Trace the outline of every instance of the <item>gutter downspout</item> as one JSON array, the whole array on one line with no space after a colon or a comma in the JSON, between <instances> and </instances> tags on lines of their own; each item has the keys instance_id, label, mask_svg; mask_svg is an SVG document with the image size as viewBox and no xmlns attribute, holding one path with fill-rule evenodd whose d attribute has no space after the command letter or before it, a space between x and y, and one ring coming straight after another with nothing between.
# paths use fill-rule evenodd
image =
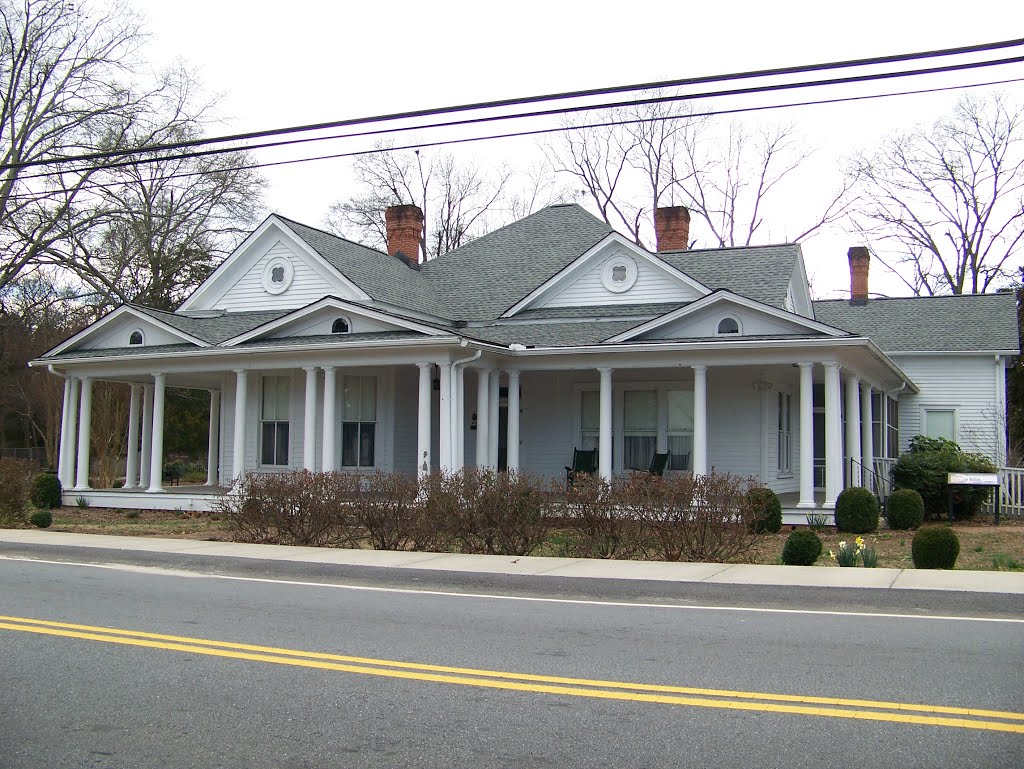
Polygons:
<instances>
[{"instance_id":1,"label":"gutter downspout","mask_svg":"<svg viewBox=\"0 0 1024 769\"><path fill-rule=\"evenodd\" d=\"M454 439L451 443L458 459L458 471L463 469L465 456L464 445L464 422L459 418L464 412L464 388L459 386L460 381L465 381L459 375L463 367L482 358L482 350L477 350L473 355L452 362L450 366L450 391L454 395L449 400L449 423L454 429ZM460 347L468 347L468 341L464 338L460 340ZM453 462L453 466L457 463Z\"/></svg>"}]
</instances>

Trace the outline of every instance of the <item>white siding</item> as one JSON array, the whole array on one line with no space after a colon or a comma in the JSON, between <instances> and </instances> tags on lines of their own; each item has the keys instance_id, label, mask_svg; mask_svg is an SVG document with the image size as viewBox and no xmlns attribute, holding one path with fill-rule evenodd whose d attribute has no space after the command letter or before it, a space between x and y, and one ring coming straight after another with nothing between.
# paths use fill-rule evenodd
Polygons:
<instances>
[{"instance_id":1,"label":"white siding","mask_svg":"<svg viewBox=\"0 0 1024 769\"><path fill-rule=\"evenodd\" d=\"M749 369L724 367L708 368L708 467L719 472L725 472L745 478L759 476L761 471L762 421L760 394L751 387L754 379Z\"/></svg>"},{"instance_id":2,"label":"white siding","mask_svg":"<svg viewBox=\"0 0 1024 769\"><path fill-rule=\"evenodd\" d=\"M339 289L337 285L329 281L309 264L305 255L300 256L280 239L274 243L234 284L226 288L224 295L212 304L215 308L229 310L250 310L299 308L328 295L339 295ZM263 288L263 271L269 261L275 257L284 257L289 259L294 269L294 274L290 287L281 294L272 295ZM353 296L343 296L340 298L356 298Z\"/></svg>"},{"instance_id":3,"label":"white siding","mask_svg":"<svg viewBox=\"0 0 1024 769\"><path fill-rule=\"evenodd\" d=\"M187 341L180 336L163 329L152 323L129 315L125 315L107 325L98 333L77 346L77 349L105 349L129 347L129 335L136 329L143 331L145 346L149 346L185 343Z\"/></svg>"},{"instance_id":4,"label":"white siding","mask_svg":"<svg viewBox=\"0 0 1024 769\"><path fill-rule=\"evenodd\" d=\"M900 452L906 451L911 438L923 431L923 410L930 408L951 408L956 410L956 441L967 451L983 453L998 463L1005 457L1005 414L1000 406L1001 396L1000 377L1004 376L1004 369L990 356L960 356L949 354L938 356L901 356L893 353L892 358L908 375L920 389L920 394L899 393L899 412Z\"/></svg>"},{"instance_id":5,"label":"white siding","mask_svg":"<svg viewBox=\"0 0 1024 769\"><path fill-rule=\"evenodd\" d=\"M703 338L716 336L719 322L728 317L736 318L740 325L740 333L745 336L762 335L809 334L808 330L799 324L780 319L755 310L724 302L720 304L692 314L644 334L642 338L651 339Z\"/></svg>"},{"instance_id":6,"label":"white siding","mask_svg":"<svg viewBox=\"0 0 1024 769\"><path fill-rule=\"evenodd\" d=\"M418 368L413 365L395 368L394 382L394 471L415 475L417 469L418 415Z\"/></svg>"},{"instance_id":7,"label":"white siding","mask_svg":"<svg viewBox=\"0 0 1024 769\"><path fill-rule=\"evenodd\" d=\"M612 292L604 287L601 275L605 260L596 261L595 265L556 294L537 306L548 307L587 306L613 304L633 304L671 302L687 302L701 297L696 291L680 281L654 268L644 261L636 259L638 269L636 282L628 291L621 293Z\"/></svg>"}]
</instances>

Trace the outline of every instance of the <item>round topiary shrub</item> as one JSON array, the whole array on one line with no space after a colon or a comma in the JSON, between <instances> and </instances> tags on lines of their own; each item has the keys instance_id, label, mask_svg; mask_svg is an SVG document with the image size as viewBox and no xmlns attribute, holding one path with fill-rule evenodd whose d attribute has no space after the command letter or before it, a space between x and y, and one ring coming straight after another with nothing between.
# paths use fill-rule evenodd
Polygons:
<instances>
[{"instance_id":1,"label":"round topiary shrub","mask_svg":"<svg viewBox=\"0 0 1024 769\"><path fill-rule=\"evenodd\" d=\"M785 565L797 565L808 566L813 565L821 554L823 546L821 540L814 531L807 529L799 529L792 532L787 539L782 552L782 560Z\"/></svg>"},{"instance_id":2,"label":"round topiary shrub","mask_svg":"<svg viewBox=\"0 0 1024 769\"><path fill-rule=\"evenodd\" d=\"M835 524L839 531L860 534L877 531L879 519L879 508L877 499L870 491L861 487L851 487L842 491L837 498L834 513Z\"/></svg>"},{"instance_id":3,"label":"round topiary shrub","mask_svg":"<svg viewBox=\"0 0 1024 769\"><path fill-rule=\"evenodd\" d=\"M48 510L44 510L33 513L30 517L29 520L31 524L39 528L48 528L52 523L52 513Z\"/></svg>"},{"instance_id":4,"label":"round topiary shrub","mask_svg":"<svg viewBox=\"0 0 1024 769\"><path fill-rule=\"evenodd\" d=\"M41 473L35 476L30 494L30 500L35 507L46 510L60 507L62 503L62 487L57 475L52 473Z\"/></svg>"},{"instance_id":5,"label":"round topiary shrub","mask_svg":"<svg viewBox=\"0 0 1024 769\"><path fill-rule=\"evenodd\" d=\"M782 524L782 510L781 503L776 493L771 489L764 487L754 487L747 494L747 499L752 515L752 528L755 533L775 533L781 530Z\"/></svg>"},{"instance_id":6,"label":"round topiary shrub","mask_svg":"<svg viewBox=\"0 0 1024 769\"><path fill-rule=\"evenodd\" d=\"M915 568L924 569L952 569L959 554L959 540L956 534L950 528L943 526L933 526L920 529L915 535L912 542L912 557Z\"/></svg>"},{"instance_id":7,"label":"round topiary shrub","mask_svg":"<svg viewBox=\"0 0 1024 769\"><path fill-rule=\"evenodd\" d=\"M912 489L898 489L891 494L886 505L886 518L890 529L899 530L909 530L918 528L923 521L925 509L923 499L917 491Z\"/></svg>"}]
</instances>

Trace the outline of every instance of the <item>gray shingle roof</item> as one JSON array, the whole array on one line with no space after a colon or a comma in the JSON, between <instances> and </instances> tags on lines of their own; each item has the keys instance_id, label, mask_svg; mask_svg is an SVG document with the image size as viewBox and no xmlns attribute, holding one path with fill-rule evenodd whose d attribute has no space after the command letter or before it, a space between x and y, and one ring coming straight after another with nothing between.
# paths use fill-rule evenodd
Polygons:
<instances>
[{"instance_id":1,"label":"gray shingle roof","mask_svg":"<svg viewBox=\"0 0 1024 769\"><path fill-rule=\"evenodd\" d=\"M451 319L474 321L494 319L598 243L613 230L576 204L547 207L523 219L486 235L423 265L421 274L425 277L437 303L439 314Z\"/></svg>"},{"instance_id":2,"label":"gray shingle roof","mask_svg":"<svg viewBox=\"0 0 1024 769\"><path fill-rule=\"evenodd\" d=\"M561 347L581 345L597 345L605 339L636 326L636 321L590 322L572 322L525 324L505 324L490 326L467 328L464 333L468 337L505 346L516 343L528 346L551 347Z\"/></svg>"},{"instance_id":3,"label":"gray shingle roof","mask_svg":"<svg viewBox=\"0 0 1024 769\"><path fill-rule=\"evenodd\" d=\"M225 313L214 317L196 317L157 310L139 305L129 305L133 308L178 330L212 344L217 344L287 314L293 310L280 310Z\"/></svg>"},{"instance_id":4,"label":"gray shingle roof","mask_svg":"<svg viewBox=\"0 0 1024 769\"><path fill-rule=\"evenodd\" d=\"M801 252L799 244L778 245L664 252L656 255L669 264L693 278L712 290L723 288L757 301L779 308L783 308L791 277Z\"/></svg>"},{"instance_id":5,"label":"gray shingle roof","mask_svg":"<svg viewBox=\"0 0 1024 769\"><path fill-rule=\"evenodd\" d=\"M519 311L514 317L519 320L563 319L604 317L657 317L687 304L673 301L668 303L634 304L602 305L590 305L574 307L546 307Z\"/></svg>"},{"instance_id":6,"label":"gray shingle roof","mask_svg":"<svg viewBox=\"0 0 1024 769\"><path fill-rule=\"evenodd\" d=\"M1011 293L878 299L869 299L865 304L853 304L847 300L815 301L813 306L816 319L827 324L869 337L885 352L932 351L1019 351L1019 342L1015 296Z\"/></svg>"}]
</instances>

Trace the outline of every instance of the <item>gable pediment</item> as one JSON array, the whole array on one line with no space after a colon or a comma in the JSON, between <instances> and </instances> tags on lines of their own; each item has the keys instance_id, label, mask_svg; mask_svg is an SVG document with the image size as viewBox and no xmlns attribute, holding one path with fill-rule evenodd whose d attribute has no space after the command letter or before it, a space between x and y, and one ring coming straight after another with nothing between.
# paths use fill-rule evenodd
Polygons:
<instances>
[{"instance_id":1,"label":"gable pediment","mask_svg":"<svg viewBox=\"0 0 1024 769\"><path fill-rule=\"evenodd\" d=\"M258 309L298 309L328 295L366 302L370 297L336 269L294 233L278 218L271 216L241 244L181 306L181 311L211 310L240 311Z\"/></svg>"},{"instance_id":2,"label":"gable pediment","mask_svg":"<svg viewBox=\"0 0 1024 769\"><path fill-rule=\"evenodd\" d=\"M505 313L503 317L511 317L523 310L545 308L691 302L707 294L709 289L616 233L612 233Z\"/></svg>"},{"instance_id":3,"label":"gable pediment","mask_svg":"<svg viewBox=\"0 0 1024 769\"><path fill-rule=\"evenodd\" d=\"M824 336L840 336L844 332L806 318L724 291L719 291L681 308L606 340L610 343L629 341L720 338L724 340L746 337L774 337L819 335Z\"/></svg>"},{"instance_id":4,"label":"gable pediment","mask_svg":"<svg viewBox=\"0 0 1024 769\"><path fill-rule=\"evenodd\" d=\"M190 344L200 348L208 345L205 341L166 324L142 311L126 305L116 309L51 350L47 356L79 350L115 350L132 347L144 348L165 345Z\"/></svg>"},{"instance_id":5,"label":"gable pediment","mask_svg":"<svg viewBox=\"0 0 1024 769\"><path fill-rule=\"evenodd\" d=\"M233 346L244 342L317 336L337 336L340 342L349 334L368 334L401 331L422 333L427 336L443 335L445 332L432 326L392 315L386 312L362 306L334 297L327 297L226 341L224 346Z\"/></svg>"}]
</instances>

